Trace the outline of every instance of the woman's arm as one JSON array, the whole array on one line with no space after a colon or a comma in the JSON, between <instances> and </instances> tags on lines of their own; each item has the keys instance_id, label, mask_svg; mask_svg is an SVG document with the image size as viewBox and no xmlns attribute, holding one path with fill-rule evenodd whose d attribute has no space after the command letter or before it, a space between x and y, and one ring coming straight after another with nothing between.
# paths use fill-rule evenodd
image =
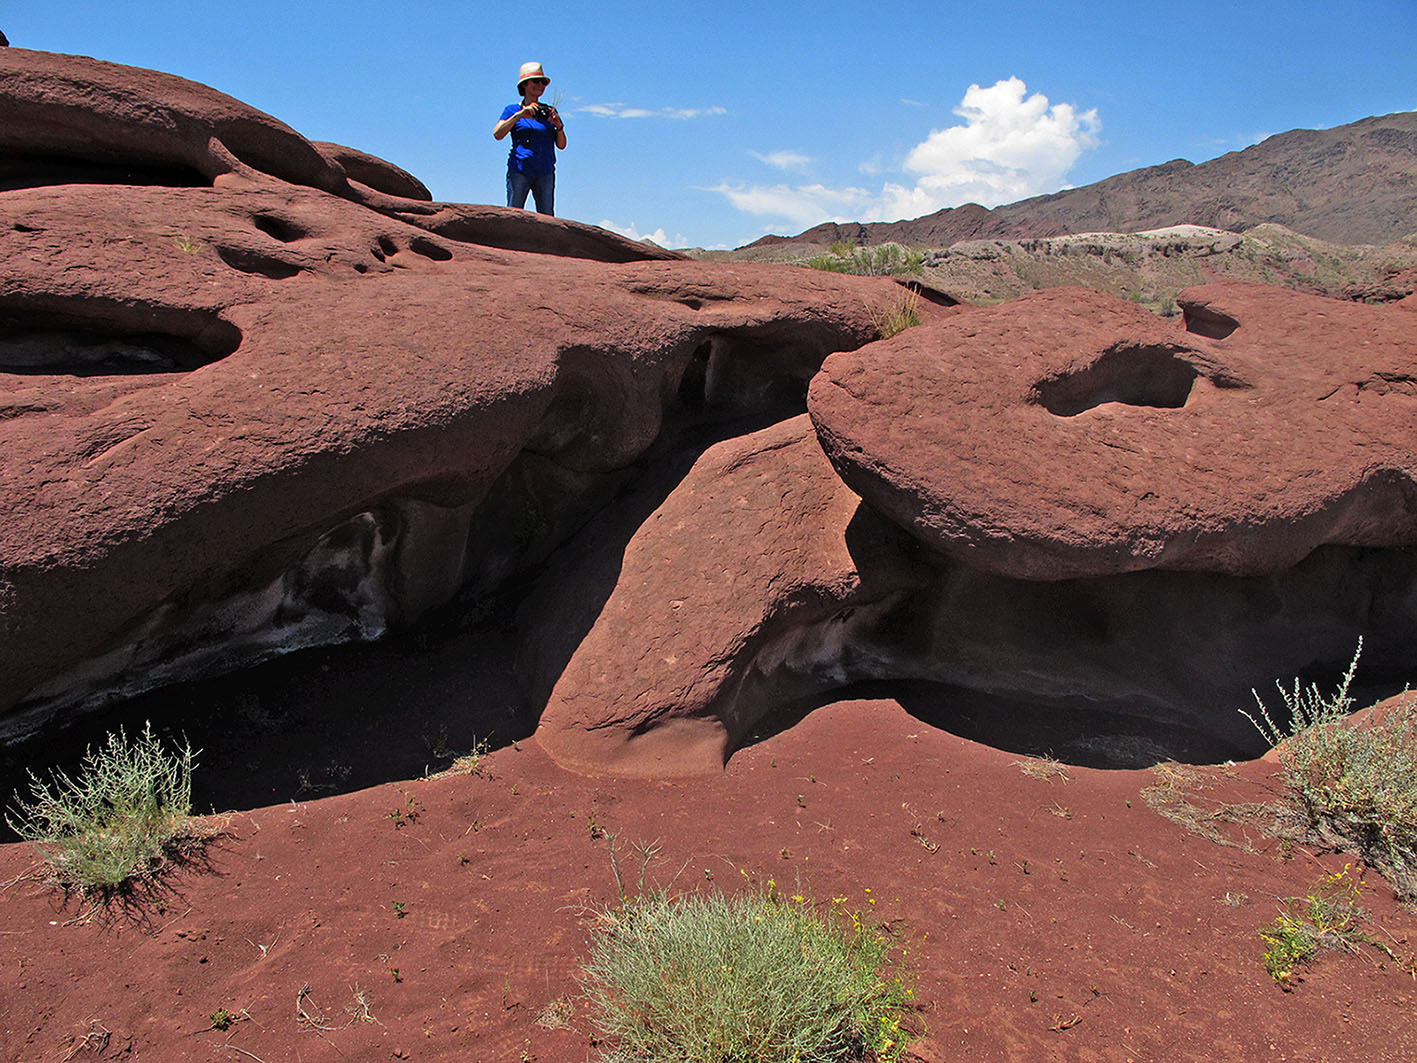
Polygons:
<instances>
[{"instance_id":1,"label":"woman's arm","mask_svg":"<svg viewBox=\"0 0 1417 1063\"><path fill-rule=\"evenodd\" d=\"M534 110L531 106L524 105L521 109L496 123L493 132L494 139L499 140L503 139L508 135L515 124L523 118L530 117Z\"/></svg>"}]
</instances>

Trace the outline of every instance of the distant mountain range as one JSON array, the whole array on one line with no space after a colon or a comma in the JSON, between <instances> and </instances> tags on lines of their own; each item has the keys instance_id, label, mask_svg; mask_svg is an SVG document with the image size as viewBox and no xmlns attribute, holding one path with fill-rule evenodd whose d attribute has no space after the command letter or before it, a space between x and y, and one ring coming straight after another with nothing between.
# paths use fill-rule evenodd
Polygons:
<instances>
[{"instance_id":1,"label":"distant mountain range","mask_svg":"<svg viewBox=\"0 0 1417 1063\"><path fill-rule=\"evenodd\" d=\"M1190 223L1239 233L1268 222L1330 243L1383 244L1417 232L1417 112L1401 112L1325 130L1296 130L1272 136L1259 144L1197 165L1181 159L1115 176L1093 184L990 209L972 203L915 219L888 223L824 223L793 237L768 236L746 246L760 249L788 243L826 246L836 241L870 245L892 242L914 247L943 248L966 240L1042 238L1089 232L1136 232Z\"/></svg>"}]
</instances>

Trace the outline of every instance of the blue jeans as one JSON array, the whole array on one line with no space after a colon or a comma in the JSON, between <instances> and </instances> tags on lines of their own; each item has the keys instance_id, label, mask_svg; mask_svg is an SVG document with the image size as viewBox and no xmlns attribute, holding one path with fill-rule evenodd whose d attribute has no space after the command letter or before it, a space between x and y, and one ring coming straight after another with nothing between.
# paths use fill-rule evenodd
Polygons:
<instances>
[{"instance_id":1,"label":"blue jeans","mask_svg":"<svg viewBox=\"0 0 1417 1063\"><path fill-rule=\"evenodd\" d=\"M511 207L524 208L529 192L533 195L537 212L546 215L554 215L554 195L555 177L554 173L533 177L509 169L507 176L507 206Z\"/></svg>"}]
</instances>

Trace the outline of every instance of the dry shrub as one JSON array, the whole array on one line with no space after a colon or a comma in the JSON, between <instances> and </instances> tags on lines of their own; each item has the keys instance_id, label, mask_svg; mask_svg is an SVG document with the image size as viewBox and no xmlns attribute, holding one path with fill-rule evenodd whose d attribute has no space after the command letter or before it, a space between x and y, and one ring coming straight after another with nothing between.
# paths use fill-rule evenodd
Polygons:
<instances>
[{"instance_id":1,"label":"dry shrub","mask_svg":"<svg viewBox=\"0 0 1417 1063\"><path fill-rule=\"evenodd\" d=\"M867 304L871 319L880 339L888 339L909 328L919 325L921 321L919 311L920 297L914 290L901 286L893 298L882 304Z\"/></svg>"},{"instance_id":2,"label":"dry shrub","mask_svg":"<svg viewBox=\"0 0 1417 1063\"><path fill-rule=\"evenodd\" d=\"M122 730L109 734L103 746L88 749L75 776L56 770L47 782L29 772L29 798L16 797L5 821L21 838L34 842L50 867L56 884L83 894L112 895L138 880L154 877L174 857L205 839L191 818L191 776L195 754L186 743L174 752L166 750L147 724L141 734L130 741Z\"/></svg>"},{"instance_id":3,"label":"dry shrub","mask_svg":"<svg viewBox=\"0 0 1417 1063\"><path fill-rule=\"evenodd\" d=\"M1417 899L1417 699L1410 695L1379 719L1356 722L1349 717L1355 701L1348 694L1362 650L1361 638L1349 667L1335 693L1325 698L1314 684L1304 688L1296 678L1291 689L1277 683L1286 711L1286 725L1278 725L1257 693L1258 715L1245 714L1277 751L1289 798L1311 836L1328 845L1353 849L1384 872L1402 900Z\"/></svg>"}]
</instances>

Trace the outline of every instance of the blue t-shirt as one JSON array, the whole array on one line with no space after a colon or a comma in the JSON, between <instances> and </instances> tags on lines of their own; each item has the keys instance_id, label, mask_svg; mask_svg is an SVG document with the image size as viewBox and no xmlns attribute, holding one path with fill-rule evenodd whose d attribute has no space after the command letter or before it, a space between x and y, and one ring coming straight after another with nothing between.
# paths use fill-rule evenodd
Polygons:
<instances>
[{"instance_id":1,"label":"blue t-shirt","mask_svg":"<svg viewBox=\"0 0 1417 1063\"><path fill-rule=\"evenodd\" d=\"M554 173L556 129L548 124L536 119L523 118L512 127L510 135L512 143L508 161L509 172L518 172L530 177L538 177ZM518 103L506 106L499 121L504 121L520 110L522 105Z\"/></svg>"}]
</instances>

